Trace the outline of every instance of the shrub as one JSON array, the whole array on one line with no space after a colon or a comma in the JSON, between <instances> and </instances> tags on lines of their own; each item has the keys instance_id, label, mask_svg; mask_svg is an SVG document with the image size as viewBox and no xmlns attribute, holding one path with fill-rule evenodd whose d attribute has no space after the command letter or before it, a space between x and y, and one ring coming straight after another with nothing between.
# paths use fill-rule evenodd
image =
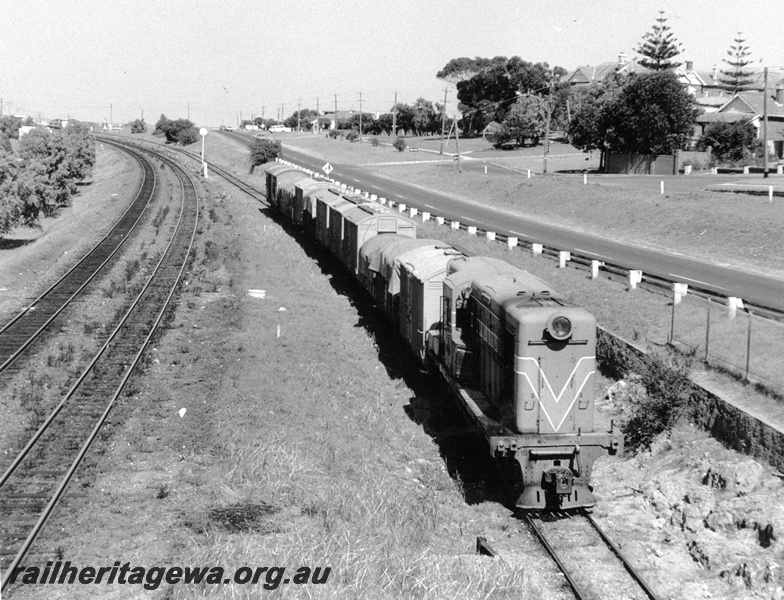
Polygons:
<instances>
[{"instance_id":1,"label":"shrub","mask_svg":"<svg viewBox=\"0 0 784 600\"><path fill-rule=\"evenodd\" d=\"M393 147L399 151L399 152L403 152L407 146L405 139L401 137L397 137L393 143Z\"/></svg>"},{"instance_id":2,"label":"shrub","mask_svg":"<svg viewBox=\"0 0 784 600\"><path fill-rule=\"evenodd\" d=\"M355 142L359 139L359 135L357 131L353 130L352 130L346 134L346 139L350 142L354 143Z\"/></svg>"},{"instance_id":3,"label":"shrub","mask_svg":"<svg viewBox=\"0 0 784 600\"><path fill-rule=\"evenodd\" d=\"M380 141L378 137L379 136L374 136L372 137L371 138L371 145L375 147L377 147L380 145Z\"/></svg>"},{"instance_id":4,"label":"shrub","mask_svg":"<svg viewBox=\"0 0 784 600\"><path fill-rule=\"evenodd\" d=\"M255 167L274 160L280 155L281 149L281 145L279 140L274 140L266 138L256 138L250 149L250 160L251 162L250 173L253 173Z\"/></svg>"},{"instance_id":5,"label":"shrub","mask_svg":"<svg viewBox=\"0 0 784 600\"><path fill-rule=\"evenodd\" d=\"M686 415L691 405L692 384L689 378L693 356L674 352L638 355L623 343L601 330L597 340L597 359L601 373L613 379L625 378L632 381L634 388L642 388L645 393L637 394L633 393L625 398L624 410L629 416L623 425L626 449L639 453L649 448L657 435L671 429L681 417Z\"/></svg>"},{"instance_id":6,"label":"shrub","mask_svg":"<svg viewBox=\"0 0 784 600\"><path fill-rule=\"evenodd\" d=\"M145 133L147 129L146 122L142 119L135 119L130 125L131 134L138 134Z\"/></svg>"},{"instance_id":7,"label":"shrub","mask_svg":"<svg viewBox=\"0 0 784 600\"><path fill-rule=\"evenodd\" d=\"M337 129L330 129L328 133L329 138L333 139L337 139L338 138L340 134Z\"/></svg>"}]
</instances>

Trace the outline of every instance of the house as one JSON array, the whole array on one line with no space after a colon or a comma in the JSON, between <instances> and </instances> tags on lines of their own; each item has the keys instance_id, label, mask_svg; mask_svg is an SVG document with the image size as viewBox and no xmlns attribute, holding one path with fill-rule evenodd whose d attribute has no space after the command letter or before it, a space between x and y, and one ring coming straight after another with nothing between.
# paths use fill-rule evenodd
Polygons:
<instances>
[{"instance_id":1,"label":"house","mask_svg":"<svg viewBox=\"0 0 784 600\"><path fill-rule=\"evenodd\" d=\"M596 66L587 65L578 67L570 73L566 75L562 81L574 87L579 86L586 86L596 83L601 83L610 73L617 73L621 74L650 72L650 70L641 66L634 60L629 60L624 52L621 52L618 57L618 61L602 63Z\"/></svg>"},{"instance_id":2,"label":"house","mask_svg":"<svg viewBox=\"0 0 784 600\"><path fill-rule=\"evenodd\" d=\"M330 125L329 129L337 129L337 123L343 121L343 122L347 121L355 114L359 111L349 110L347 111L324 111L324 112L321 118L326 118L330 120Z\"/></svg>"},{"instance_id":3,"label":"house","mask_svg":"<svg viewBox=\"0 0 784 600\"><path fill-rule=\"evenodd\" d=\"M760 92L741 92L729 98L714 112L701 114L697 118L697 123L703 134L707 127L716 122L750 122L757 130L759 139L763 138L763 122L765 95ZM784 158L784 80L777 85L773 93L769 92L767 102L767 128L768 152L780 159Z\"/></svg>"}]
</instances>

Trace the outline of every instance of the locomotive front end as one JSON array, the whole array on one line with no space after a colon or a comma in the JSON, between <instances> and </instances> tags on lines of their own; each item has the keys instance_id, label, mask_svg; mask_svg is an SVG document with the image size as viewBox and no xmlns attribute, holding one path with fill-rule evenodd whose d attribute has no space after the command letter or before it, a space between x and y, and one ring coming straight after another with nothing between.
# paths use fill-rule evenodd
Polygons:
<instances>
[{"instance_id":1,"label":"locomotive front end","mask_svg":"<svg viewBox=\"0 0 784 600\"><path fill-rule=\"evenodd\" d=\"M595 502L590 486L593 461L606 454L616 454L622 450L623 438L619 431L597 425L594 395L596 340L596 323L593 314L552 295L548 290L527 295L506 306L506 328L509 333L514 332L514 394L509 417L519 435L502 449L505 455L513 456L520 469L523 488L517 502L518 507L529 509L566 509L592 506Z\"/></svg>"}]
</instances>

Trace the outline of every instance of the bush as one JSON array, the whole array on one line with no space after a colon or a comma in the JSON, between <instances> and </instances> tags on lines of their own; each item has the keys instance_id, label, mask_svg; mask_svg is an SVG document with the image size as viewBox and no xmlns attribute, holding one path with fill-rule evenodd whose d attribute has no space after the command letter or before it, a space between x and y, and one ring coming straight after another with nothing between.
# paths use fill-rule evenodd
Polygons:
<instances>
[{"instance_id":1,"label":"bush","mask_svg":"<svg viewBox=\"0 0 784 600\"><path fill-rule=\"evenodd\" d=\"M135 119L130 125L131 134L138 134L145 133L147 129L146 122L142 119Z\"/></svg>"},{"instance_id":2,"label":"bush","mask_svg":"<svg viewBox=\"0 0 784 600\"><path fill-rule=\"evenodd\" d=\"M372 137L371 138L371 145L375 147L377 147L380 145L380 141L378 137L379 136L374 136Z\"/></svg>"},{"instance_id":3,"label":"bush","mask_svg":"<svg viewBox=\"0 0 784 600\"><path fill-rule=\"evenodd\" d=\"M280 155L281 147L280 141L266 138L257 138L252 145L250 149L250 158L251 164L250 171L251 175L256 167L275 160Z\"/></svg>"},{"instance_id":4,"label":"bush","mask_svg":"<svg viewBox=\"0 0 784 600\"><path fill-rule=\"evenodd\" d=\"M392 146L400 152L403 152L407 146L405 139L401 137L397 137Z\"/></svg>"},{"instance_id":5,"label":"bush","mask_svg":"<svg viewBox=\"0 0 784 600\"><path fill-rule=\"evenodd\" d=\"M631 350L621 341L601 330L597 339L597 360L602 374L613 379L625 378L632 382L632 388L640 388L645 392L626 396L623 408L628 417L623 424L626 448L634 453L648 450L657 435L671 429L681 417L686 416L691 406L692 383L689 377L693 356L675 352L646 354L641 356Z\"/></svg>"},{"instance_id":6,"label":"bush","mask_svg":"<svg viewBox=\"0 0 784 600\"><path fill-rule=\"evenodd\" d=\"M329 138L333 139L337 139L340 135L339 131L336 129L330 129L328 133Z\"/></svg>"},{"instance_id":7,"label":"bush","mask_svg":"<svg viewBox=\"0 0 784 600\"><path fill-rule=\"evenodd\" d=\"M350 132L346 134L346 139L350 142L354 143L355 142L359 139L359 135L357 131L353 130L350 131Z\"/></svg>"},{"instance_id":8,"label":"bush","mask_svg":"<svg viewBox=\"0 0 784 600\"><path fill-rule=\"evenodd\" d=\"M193 123L186 119L169 120L162 114L156 125L153 135L164 134L168 143L173 143L183 145L188 145L197 141L199 137L198 131Z\"/></svg>"}]
</instances>

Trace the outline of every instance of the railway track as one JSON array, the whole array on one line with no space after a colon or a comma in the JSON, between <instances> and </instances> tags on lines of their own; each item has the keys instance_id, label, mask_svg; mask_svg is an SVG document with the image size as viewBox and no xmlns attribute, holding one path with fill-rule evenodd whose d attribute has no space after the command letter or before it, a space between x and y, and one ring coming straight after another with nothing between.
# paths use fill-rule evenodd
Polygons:
<instances>
[{"instance_id":1,"label":"railway track","mask_svg":"<svg viewBox=\"0 0 784 600\"><path fill-rule=\"evenodd\" d=\"M55 320L85 289L100 273L104 272L130 235L138 225L157 189L158 177L151 162L138 152L125 150L138 161L143 171L142 182L132 203L110 231L73 267L0 329L0 375L10 371L15 362L37 340L50 330Z\"/></svg>"},{"instance_id":2,"label":"railway track","mask_svg":"<svg viewBox=\"0 0 784 600\"><path fill-rule=\"evenodd\" d=\"M577 600L604 600L614 598L626 600L658 600L659 598L646 582L638 571L586 510L581 510L574 514L554 516L523 514L524 520L561 571ZM585 549L590 547L590 559L586 560Z\"/></svg>"},{"instance_id":3,"label":"railway track","mask_svg":"<svg viewBox=\"0 0 784 600\"><path fill-rule=\"evenodd\" d=\"M161 322L179 283L192 247L199 215L199 200L194 183L184 169L169 159L159 157L168 163L179 179L181 200L177 224L164 252L147 281L109 337L65 395L13 461L0 464L0 515L0 572L2 576L1 590L6 590L11 575L31 553L33 545L60 501L92 444L101 431L113 406L142 358L144 351Z\"/></svg>"}]
</instances>

